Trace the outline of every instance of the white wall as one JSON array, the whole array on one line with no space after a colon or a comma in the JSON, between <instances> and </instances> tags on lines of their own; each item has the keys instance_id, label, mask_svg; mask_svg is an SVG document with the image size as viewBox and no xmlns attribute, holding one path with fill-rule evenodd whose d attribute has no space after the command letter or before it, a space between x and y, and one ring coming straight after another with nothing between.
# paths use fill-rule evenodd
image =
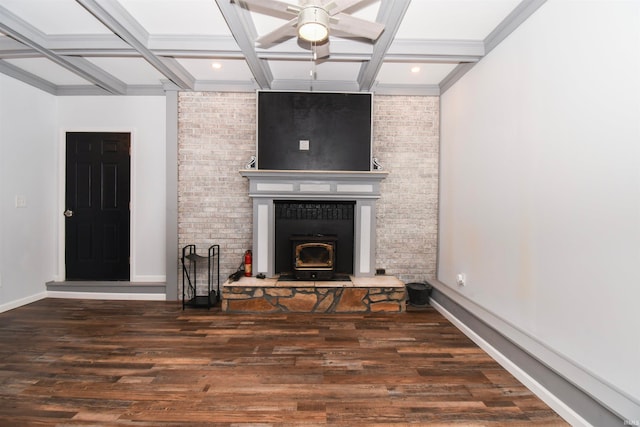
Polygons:
<instances>
[{"instance_id":1,"label":"white wall","mask_svg":"<svg viewBox=\"0 0 640 427\"><path fill-rule=\"evenodd\" d=\"M0 75L0 312L4 311L41 298L44 294L46 281L53 279L56 265L56 245L57 233L55 215L57 160L56 108L57 102L55 97L11 78ZM16 209L16 196L22 196L26 202L26 207Z\"/></svg>"},{"instance_id":2,"label":"white wall","mask_svg":"<svg viewBox=\"0 0 640 427\"><path fill-rule=\"evenodd\" d=\"M631 420L640 420L640 338L640 281L637 277L640 258L640 1L584 1L550 0L441 97L441 174L439 279L461 296L525 333L590 378L575 378L579 384L598 383L605 386L601 390L591 389L608 404L615 405ZM467 286L456 286L456 273L467 275ZM625 406L617 392L632 403Z\"/></svg>"},{"instance_id":3,"label":"white wall","mask_svg":"<svg viewBox=\"0 0 640 427\"><path fill-rule=\"evenodd\" d=\"M166 109L165 98L160 96L146 97L58 97L58 147L61 163L63 160L65 132L80 131L103 131L132 132L132 207L131 224L132 228L131 251L132 262L131 281L138 282L165 282L166 263L165 258L166 241L165 224L165 210L166 196L165 191ZM59 204L64 205L64 188L61 180L57 191ZM58 273L61 278L64 274L63 251L59 262ZM62 218L58 226L63 229ZM61 213L65 207L60 206Z\"/></svg>"},{"instance_id":4,"label":"white wall","mask_svg":"<svg viewBox=\"0 0 640 427\"><path fill-rule=\"evenodd\" d=\"M56 97L0 74L0 312L45 297L45 282L64 279L64 159L65 131L123 131L132 133L132 282L163 282L166 276L165 259L165 179L166 121L164 97ZM16 196L25 196L26 208L16 208Z\"/></svg>"}]
</instances>

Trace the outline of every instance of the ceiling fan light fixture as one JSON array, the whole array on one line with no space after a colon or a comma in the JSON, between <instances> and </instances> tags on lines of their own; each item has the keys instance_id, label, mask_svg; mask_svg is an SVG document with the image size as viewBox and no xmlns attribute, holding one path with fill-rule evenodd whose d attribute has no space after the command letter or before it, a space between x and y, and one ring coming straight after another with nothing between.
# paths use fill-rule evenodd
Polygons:
<instances>
[{"instance_id":1,"label":"ceiling fan light fixture","mask_svg":"<svg viewBox=\"0 0 640 427\"><path fill-rule=\"evenodd\" d=\"M297 28L298 36L304 40L311 42L320 42L326 39L329 34L329 14L324 8L313 5L302 8L298 17L298 26Z\"/></svg>"}]
</instances>

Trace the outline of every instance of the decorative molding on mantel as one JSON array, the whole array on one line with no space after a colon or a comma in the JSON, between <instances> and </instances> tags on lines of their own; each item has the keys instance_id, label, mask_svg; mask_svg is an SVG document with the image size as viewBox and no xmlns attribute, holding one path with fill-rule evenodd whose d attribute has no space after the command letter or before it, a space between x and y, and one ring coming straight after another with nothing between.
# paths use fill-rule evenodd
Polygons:
<instances>
[{"instance_id":1,"label":"decorative molding on mantel","mask_svg":"<svg viewBox=\"0 0 640 427\"><path fill-rule=\"evenodd\" d=\"M369 179L380 180L385 179L389 172L385 171L343 171L321 170L277 170L255 169L244 169L240 171L241 175L248 177L296 178L301 177L311 179Z\"/></svg>"},{"instance_id":2,"label":"decorative molding on mantel","mask_svg":"<svg viewBox=\"0 0 640 427\"><path fill-rule=\"evenodd\" d=\"M387 177L388 171L330 171L308 170L267 170L245 169L240 171L241 175L248 178L250 182L249 196L255 198L283 198L312 199L376 199L380 197L380 182Z\"/></svg>"}]
</instances>

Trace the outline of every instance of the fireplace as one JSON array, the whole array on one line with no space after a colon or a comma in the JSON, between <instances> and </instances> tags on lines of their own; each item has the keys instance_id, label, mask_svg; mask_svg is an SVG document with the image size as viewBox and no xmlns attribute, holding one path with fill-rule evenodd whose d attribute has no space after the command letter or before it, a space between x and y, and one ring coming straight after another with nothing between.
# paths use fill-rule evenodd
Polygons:
<instances>
[{"instance_id":1,"label":"fireplace","mask_svg":"<svg viewBox=\"0 0 640 427\"><path fill-rule=\"evenodd\" d=\"M309 200L274 200L274 227L275 273L296 276L304 276L304 279L309 279L310 274L300 274L295 267L296 250L295 243L324 243L332 246L331 253L332 271L347 275L353 273L354 253L355 201ZM313 251L320 253L322 246L307 245L307 257ZM325 277L327 272L315 275Z\"/></svg>"},{"instance_id":2,"label":"fireplace","mask_svg":"<svg viewBox=\"0 0 640 427\"><path fill-rule=\"evenodd\" d=\"M332 279L335 272L336 236L314 235L295 235L290 237L291 244L292 260L291 265L295 278L299 280L328 280Z\"/></svg>"},{"instance_id":3,"label":"fireplace","mask_svg":"<svg viewBox=\"0 0 640 427\"><path fill-rule=\"evenodd\" d=\"M334 272L352 274L356 277L370 277L375 275L376 213L376 202L380 195L380 182L387 177L387 171L342 171L266 170L246 169L239 172L249 179L249 195L253 200L253 266L255 274L263 274L267 277L273 277L288 269L290 272L293 258L292 244L289 239L293 235L337 235L334 250ZM300 222L301 229L288 230L286 235L279 232L281 225L276 221L280 202L301 203L336 203L343 209L343 203L351 207L351 220L342 223L344 229L348 229L351 234L343 238L342 231L326 227L329 223L324 223L322 219L311 228L311 222ZM300 215L305 215L307 211L303 208ZM284 252L285 260L281 261Z\"/></svg>"}]
</instances>

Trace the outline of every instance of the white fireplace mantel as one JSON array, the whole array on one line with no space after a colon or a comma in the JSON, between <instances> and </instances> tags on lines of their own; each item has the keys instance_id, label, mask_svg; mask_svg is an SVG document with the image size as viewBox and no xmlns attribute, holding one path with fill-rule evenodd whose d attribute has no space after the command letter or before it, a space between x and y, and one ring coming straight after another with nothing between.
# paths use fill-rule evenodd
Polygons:
<instances>
[{"instance_id":1,"label":"white fireplace mantel","mask_svg":"<svg viewBox=\"0 0 640 427\"><path fill-rule=\"evenodd\" d=\"M387 177L388 171L318 171L296 170L268 170L246 169L240 171L241 175L248 178L250 182L249 196L253 199L253 274L261 273L272 278L275 274L275 223L274 200L346 200L355 202L354 276L359 277L375 276L376 214L376 201L380 196L380 182Z\"/></svg>"}]
</instances>

